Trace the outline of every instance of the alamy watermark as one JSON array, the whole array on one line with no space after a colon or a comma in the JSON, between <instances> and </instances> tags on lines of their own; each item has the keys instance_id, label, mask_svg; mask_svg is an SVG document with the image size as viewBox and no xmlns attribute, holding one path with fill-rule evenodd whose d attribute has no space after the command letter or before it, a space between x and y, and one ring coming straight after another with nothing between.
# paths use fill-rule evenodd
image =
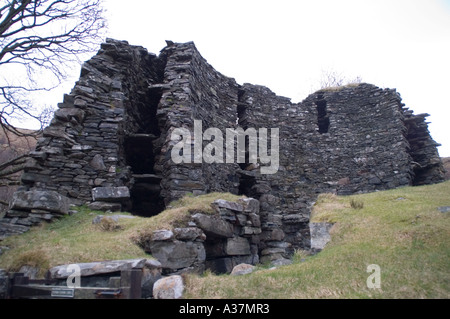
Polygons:
<instances>
[{"instance_id":1,"label":"alamy watermark","mask_svg":"<svg viewBox=\"0 0 450 319\"><path fill-rule=\"evenodd\" d=\"M81 269L79 265L75 264L71 264L67 266L67 270L66 271L71 274L67 277L66 283L68 288L81 288Z\"/></svg>"},{"instance_id":2,"label":"alamy watermark","mask_svg":"<svg viewBox=\"0 0 450 319\"><path fill-rule=\"evenodd\" d=\"M270 155L269 150L268 128L260 128L258 131L254 128L247 128L244 132L244 128L227 128L225 134L225 139L222 131L217 128L208 128L203 133L202 120L194 120L194 136L192 137L190 129L184 128L177 128L172 131L171 136L171 141L177 142L173 147L171 153L171 158L173 162L177 164L184 163L243 163L260 164L260 170L261 174L275 174L279 168L279 128L270 128ZM203 149L203 141L210 141L209 142ZM248 161L246 161L246 149L248 152ZM248 137L248 149L246 147L246 141ZM224 152L224 141L225 143L225 155Z\"/></svg>"},{"instance_id":3,"label":"alamy watermark","mask_svg":"<svg viewBox=\"0 0 450 319\"><path fill-rule=\"evenodd\" d=\"M371 289L380 289L381 287L381 268L378 264L372 264L367 266L367 272L372 274L367 278L367 279L366 283L368 288Z\"/></svg>"}]
</instances>

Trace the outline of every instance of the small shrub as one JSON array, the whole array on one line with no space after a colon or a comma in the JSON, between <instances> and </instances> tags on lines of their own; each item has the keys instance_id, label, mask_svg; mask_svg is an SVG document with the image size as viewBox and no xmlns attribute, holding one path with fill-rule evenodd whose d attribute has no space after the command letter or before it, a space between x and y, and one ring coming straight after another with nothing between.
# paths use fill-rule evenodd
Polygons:
<instances>
[{"instance_id":1,"label":"small shrub","mask_svg":"<svg viewBox=\"0 0 450 319\"><path fill-rule=\"evenodd\" d=\"M107 218L102 218L99 224L100 229L104 231L118 231L123 229L123 228L119 223L115 221L111 218L109 218L105 217Z\"/></svg>"},{"instance_id":2,"label":"small shrub","mask_svg":"<svg viewBox=\"0 0 450 319\"><path fill-rule=\"evenodd\" d=\"M39 270L42 276L42 272L49 268L49 260L48 256L46 252L40 249L34 250L21 253L20 255L15 258L9 270L15 271L19 271L22 266L28 266L40 269Z\"/></svg>"},{"instance_id":3,"label":"small shrub","mask_svg":"<svg viewBox=\"0 0 450 319\"><path fill-rule=\"evenodd\" d=\"M362 209L364 206L364 202L358 200L352 199L350 201L350 206L354 209Z\"/></svg>"}]
</instances>

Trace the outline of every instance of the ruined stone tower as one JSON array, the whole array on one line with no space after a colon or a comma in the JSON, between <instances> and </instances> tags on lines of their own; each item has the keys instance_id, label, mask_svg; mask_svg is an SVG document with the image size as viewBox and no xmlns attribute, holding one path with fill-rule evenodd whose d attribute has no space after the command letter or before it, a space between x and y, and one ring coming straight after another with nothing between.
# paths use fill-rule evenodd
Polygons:
<instances>
[{"instance_id":1,"label":"ruined stone tower","mask_svg":"<svg viewBox=\"0 0 450 319\"><path fill-rule=\"evenodd\" d=\"M398 93L391 89L382 89L370 84L360 84L318 91L299 103L293 103L287 98L278 96L265 87L249 84L242 85L214 70L200 54L193 43L171 44L163 49L158 56L141 47L130 45L126 42L108 39L97 54L82 66L80 78L70 94L65 95L50 126L46 128L22 177L22 186L16 194L9 211L2 221L4 233L19 232L32 225L67 211L67 203L90 204L92 208L124 210L143 216L152 216L162 211L167 204L187 193L200 194L216 191L247 195L260 201L261 232L259 249L273 248L287 256L297 248L309 248L309 224L310 205L319 193L328 192L347 194L395 188L400 186L436 183L443 180L443 170L436 146L427 129L426 114L415 115L404 106ZM171 160L170 152L174 145L170 134L177 128L185 128L193 132L194 120L201 120L203 129L214 127L224 132L228 128L279 128L279 168L276 174L261 174L259 166L242 163L186 163L176 164ZM36 204L43 195L48 202L55 195L55 207L51 209Z\"/></svg>"}]
</instances>

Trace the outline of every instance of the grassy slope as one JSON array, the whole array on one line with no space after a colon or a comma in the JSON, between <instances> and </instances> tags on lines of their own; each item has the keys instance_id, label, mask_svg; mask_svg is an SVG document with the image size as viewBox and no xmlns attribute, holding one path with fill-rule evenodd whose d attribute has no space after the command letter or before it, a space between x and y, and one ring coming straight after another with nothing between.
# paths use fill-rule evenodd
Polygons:
<instances>
[{"instance_id":1,"label":"grassy slope","mask_svg":"<svg viewBox=\"0 0 450 319\"><path fill-rule=\"evenodd\" d=\"M319 197L312 217L313 221L331 221L336 223L332 230L332 240L319 255L307 256L301 252L296 253L293 264L272 270L262 266L253 274L235 277L227 275L217 276L207 272L204 276L186 275L186 298L450 298L450 215L441 213L436 208L440 206L450 206L450 182L421 187L407 187L389 191L344 197L326 195ZM100 260L148 257L133 239L144 240L154 230L182 225L188 212L211 210L209 205L214 199L221 198L232 200L238 198L232 195L212 194L195 198L189 197L172 204L172 208L155 217L121 220L122 231L106 232L90 222L97 213L83 209L77 214L30 231L22 235L8 238L0 244L12 248L0 257L0 268L15 269L24 264L37 265L44 269L59 264ZM378 264L381 268L381 290L367 289L366 281L369 274L366 270L369 264ZM349 202L353 200L365 203L363 209L352 209Z\"/></svg>"},{"instance_id":2,"label":"grassy slope","mask_svg":"<svg viewBox=\"0 0 450 319\"><path fill-rule=\"evenodd\" d=\"M122 229L114 231L106 231L98 224L92 224L93 217L106 213L91 211L85 208L80 208L78 213L71 216L66 216L57 221L34 228L28 232L18 236L12 236L0 242L0 246L6 246L10 248L0 258L0 268L16 271L23 265L28 265L40 268L42 276L50 267L62 264L108 260L115 260L137 258L150 258L137 244L145 241L156 229L169 229L180 226L185 226L189 214L199 211L212 213L211 203L217 199L235 200L242 197L229 194L215 193L195 197L189 196L172 203L169 208L157 216L149 218L120 219L119 224Z\"/></svg>"},{"instance_id":3,"label":"grassy slope","mask_svg":"<svg viewBox=\"0 0 450 319\"><path fill-rule=\"evenodd\" d=\"M439 212L437 206L450 206L450 181L442 184L420 187L407 187L394 190L346 197L326 196L320 197L314 210L313 221L331 221L336 223L332 230L332 240L322 252L314 256L304 256L300 251L295 257L295 262L291 265L272 270L263 268L249 275L235 277L226 275L218 276L210 274L203 276L189 276L186 297L193 298L450 298L450 215ZM381 289L368 289L366 283L368 277L367 268L371 263L381 266ZM363 209L353 209L350 205L351 199L365 203Z\"/></svg>"}]
</instances>

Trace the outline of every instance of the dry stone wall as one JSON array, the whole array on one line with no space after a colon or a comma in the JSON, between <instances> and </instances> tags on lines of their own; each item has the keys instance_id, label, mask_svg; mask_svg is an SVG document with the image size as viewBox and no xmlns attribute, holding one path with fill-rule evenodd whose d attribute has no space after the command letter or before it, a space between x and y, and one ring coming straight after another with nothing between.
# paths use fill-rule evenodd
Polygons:
<instances>
[{"instance_id":1,"label":"dry stone wall","mask_svg":"<svg viewBox=\"0 0 450 319\"><path fill-rule=\"evenodd\" d=\"M436 146L427 129L426 114L415 115L403 105L400 96L395 90L379 88L366 83L318 91L299 103L292 103L290 99L276 95L266 87L249 84L238 85L235 80L216 71L200 54L193 43L169 43L157 56L138 46L133 46L124 41L108 39L95 56L83 65L79 79L71 93L64 96L50 126L46 128L34 151L22 177L22 185L11 204L10 209L0 223L0 236L23 232L31 226L69 212L56 212L47 206L19 205L21 198L29 198L62 196L72 204L89 204L92 208L107 210L127 210L139 215L150 216L160 213L171 201L189 193L196 195L216 191L222 191L246 195L260 201L259 234L253 233L249 242L252 259L257 255L267 260L289 257L296 248L310 248L309 209L318 193L329 192L348 194L394 188L399 186L435 183L443 180L444 173ZM205 146L209 141L196 134L195 125L197 119L202 124L201 134L213 126L225 134L227 128L260 129L279 129L279 166L276 174L261 174L262 163L215 163L195 162L194 152L190 162L174 163L170 152L179 141L170 139L175 129L184 128L192 135L184 142L193 151L197 145ZM201 260L203 252L195 243L192 249L197 250Z\"/></svg>"},{"instance_id":2,"label":"dry stone wall","mask_svg":"<svg viewBox=\"0 0 450 319\"><path fill-rule=\"evenodd\" d=\"M261 225L259 212L260 206L257 200L249 198L243 198L235 202L223 200L217 200L211 205L214 209L214 214L199 212L191 216L188 227L171 230L158 230L153 233L151 238L143 244L145 250L160 262L164 274L182 273L188 271L202 273L205 269L209 269L216 273L230 273L237 264L256 264L260 262L259 251L259 234L261 234ZM266 255L273 252L267 251L262 251L262 262ZM284 259L281 255L276 259Z\"/></svg>"}]
</instances>

